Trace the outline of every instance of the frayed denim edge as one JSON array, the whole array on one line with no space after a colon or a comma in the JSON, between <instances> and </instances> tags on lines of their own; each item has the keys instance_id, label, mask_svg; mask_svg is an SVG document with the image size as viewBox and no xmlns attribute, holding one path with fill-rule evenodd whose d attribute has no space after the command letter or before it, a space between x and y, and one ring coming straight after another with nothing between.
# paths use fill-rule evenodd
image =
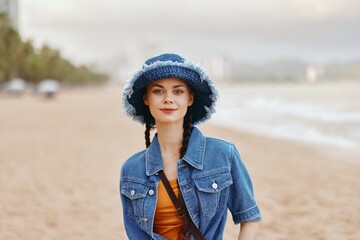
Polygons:
<instances>
[{"instance_id":1,"label":"frayed denim edge","mask_svg":"<svg viewBox=\"0 0 360 240\"><path fill-rule=\"evenodd\" d=\"M123 112L133 120L140 122L142 124L146 124L143 116L136 116L136 110L128 101L128 97L131 97L133 91L132 89L136 80L144 73L155 68L163 66L178 66L190 69L198 73L200 77L201 81L206 81L212 93L210 96L210 98L213 102L211 106L209 107L204 106L207 114L201 119L194 124L197 125L209 119L213 113L215 113L215 104L219 97L218 92L215 86L213 79L204 71L202 67L198 65L191 61L185 60L184 62L162 61L157 61L150 65L144 64L143 68L134 73L125 86L122 94Z\"/></svg>"}]
</instances>

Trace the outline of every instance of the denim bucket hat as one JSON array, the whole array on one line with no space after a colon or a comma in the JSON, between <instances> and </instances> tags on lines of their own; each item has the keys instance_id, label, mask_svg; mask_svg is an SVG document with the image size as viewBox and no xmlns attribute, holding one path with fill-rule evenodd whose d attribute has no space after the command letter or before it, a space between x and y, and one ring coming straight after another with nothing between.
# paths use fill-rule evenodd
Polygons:
<instances>
[{"instance_id":1,"label":"denim bucket hat","mask_svg":"<svg viewBox=\"0 0 360 240\"><path fill-rule=\"evenodd\" d=\"M218 98L218 93L211 77L198 65L178 55L170 53L167 53L148 59L139 71L135 72L125 87L122 96L124 111L130 118L139 122L145 125L145 115L149 115L149 108L144 103L143 96L146 92L146 88L148 84L158 80L175 77L181 79L190 85L194 94L194 101L192 105L193 125L206 121L215 111L215 103ZM155 125L155 121L150 114L150 123Z\"/></svg>"}]
</instances>

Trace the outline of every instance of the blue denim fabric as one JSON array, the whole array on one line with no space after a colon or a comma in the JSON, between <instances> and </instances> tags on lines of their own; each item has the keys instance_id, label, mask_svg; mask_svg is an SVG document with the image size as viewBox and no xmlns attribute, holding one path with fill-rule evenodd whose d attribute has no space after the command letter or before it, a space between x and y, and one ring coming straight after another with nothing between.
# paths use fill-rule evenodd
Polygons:
<instances>
[{"instance_id":1,"label":"blue denim fabric","mask_svg":"<svg viewBox=\"0 0 360 240\"><path fill-rule=\"evenodd\" d=\"M193 221L198 227L206 239L222 239L227 215L227 208L231 211L234 223L254 221L260 221L262 217L254 198L251 180L236 148L233 144L217 139L205 137L198 129L194 128L191 135L185 156L177 162L178 177L179 187L183 196L189 213ZM157 189L160 179L157 172L163 168L160 147L157 139L155 136L150 147L130 157L122 166L120 180L120 192L123 208L123 213L125 228L129 239L166 239L152 231L157 200Z\"/></svg>"}]
</instances>

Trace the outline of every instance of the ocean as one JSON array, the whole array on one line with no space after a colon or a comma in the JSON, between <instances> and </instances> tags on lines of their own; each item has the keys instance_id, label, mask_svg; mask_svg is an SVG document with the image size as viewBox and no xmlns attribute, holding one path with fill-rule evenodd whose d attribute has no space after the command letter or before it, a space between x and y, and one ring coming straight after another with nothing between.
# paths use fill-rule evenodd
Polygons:
<instances>
[{"instance_id":1,"label":"ocean","mask_svg":"<svg viewBox=\"0 0 360 240\"><path fill-rule=\"evenodd\" d=\"M220 98L216 108L216 112L213 117L212 122L244 130L275 137L287 138L317 144L322 144L338 148L344 150L360 150L360 82L348 81L338 82L298 83L228 84L218 84Z\"/></svg>"}]
</instances>

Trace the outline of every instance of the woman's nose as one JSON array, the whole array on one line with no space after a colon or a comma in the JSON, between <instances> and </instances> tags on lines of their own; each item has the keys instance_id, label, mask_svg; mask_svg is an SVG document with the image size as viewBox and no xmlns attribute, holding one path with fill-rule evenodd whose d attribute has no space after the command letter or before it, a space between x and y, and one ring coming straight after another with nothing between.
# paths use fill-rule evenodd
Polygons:
<instances>
[{"instance_id":1,"label":"woman's nose","mask_svg":"<svg viewBox=\"0 0 360 240\"><path fill-rule=\"evenodd\" d=\"M173 102L172 98L170 94L167 94L164 99L164 103L173 103Z\"/></svg>"}]
</instances>

